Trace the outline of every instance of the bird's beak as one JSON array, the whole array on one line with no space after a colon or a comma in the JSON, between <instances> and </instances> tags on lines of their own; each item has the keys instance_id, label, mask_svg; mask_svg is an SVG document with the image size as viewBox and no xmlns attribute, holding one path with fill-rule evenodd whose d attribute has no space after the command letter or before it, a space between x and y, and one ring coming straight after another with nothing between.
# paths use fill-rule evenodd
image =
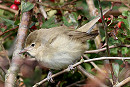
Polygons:
<instances>
[{"instance_id":1,"label":"bird's beak","mask_svg":"<svg viewBox=\"0 0 130 87\"><path fill-rule=\"evenodd\" d=\"M20 54L24 53L28 51L28 49L24 49L22 50L21 50L19 54Z\"/></svg>"}]
</instances>

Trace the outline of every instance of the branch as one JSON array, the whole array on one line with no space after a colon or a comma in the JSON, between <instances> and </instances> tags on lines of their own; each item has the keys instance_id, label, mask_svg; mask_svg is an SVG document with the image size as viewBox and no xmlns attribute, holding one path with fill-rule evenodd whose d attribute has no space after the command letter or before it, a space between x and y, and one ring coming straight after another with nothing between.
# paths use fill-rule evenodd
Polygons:
<instances>
[{"instance_id":1,"label":"branch","mask_svg":"<svg viewBox=\"0 0 130 87\"><path fill-rule=\"evenodd\" d=\"M79 65L78 67L77 65L78 70L79 70L87 77L96 83L100 85L100 87L109 87L107 86L101 82L101 81L91 74L86 71L83 67Z\"/></svg>"},{"instance_id":2,"label":"branch","mask_svg":"<svg viewBox=\"0 0 130 87\"><path fill-rule=\"evenodd\" d=\"M105 75L102 69L99 68L94 62L90 62L94 67L94 68L105 76ZM88 60L89 60L88 56L84 55L83 56Z\"/></svg>"},{"instance_id":3,"label":"branch","mask_svg":"<svg viewBox=\"0 0 130 87\"><path fill-rule=\"evenodd\" d=\"M129 82L130 82L130 77L129 77L125 79L113 87L120 87Z\"/></svg>"},{"instance_id":4,"label":"branch","mask_svg":"<svg viewBox=\"0 0 130 87\"><path fill-rule=\"evenodd\" d=\"M76 2L78 0L73 0L71 1L66 3L62 6L60 7L66 7L64 6L70 5Z\"/></svg>"},{"instance_id":5,"label":"branch","mask_svg":"<svg viewBox=\"0 0 130 87\"><path fill-rule=\"evenodd\" d=\"M10 29L6 31L1 34L0 35L1 36L8 32L12 31L18 28L18 26L17 26L14 28Z\"/></svg>"},{"instance_id":6,"label":"branch","mask_svg":"<svg viewBox=\"0 0 130 87\"><path fill-rule=\"evenodd\" d=\"M101 60L111 59L116 60L114 59L119 60L130 60L130 57L99 57L101 58L96 58L82 61L75 63L77 64L72 65L72 67L75 67L83 63L91 62ZM68 68L66 69L64 69L64 70L52 75L51 78L53 78L64 73L69 71L71 69ZM49 80L46 78L41 81L35 84L33 87L37 87L47 81Z\"/></svg>"},{"instance_id":7,"label":"branch","mask_svg":"<svg viewBox=\"0 0 130 87\"><path fill-rule=\"evenodd\" d=\"M4 5L0 5L0 9L2 9L8 11L9 11L16 14L17 16L18 12L18 11L10 8Z\"/></svg>"},{"instance_id":8,"label":"branch","mask_svg":"<svg viewBox=\"0 0 130 87\"><path fill-rule=\"evenodd\" d=\"M75 9L71 9L66 7L61 8L57 6L50 6L50 5L38 2L36 2L37 4L42 5L46 7L50 8L54 10L61 10L59 9L66 11L75 12L76 10Z\"/></svg>"},{"instance_id":9,"label":"branch","mask_svg":"<svg viewBox=\"0 0 130 87\"><path fill-rule=\"evenodd\" d=\"M115 2L121 2L125 5L130 9L129 2L128 1L130 0L100 0L102 1Z\"/></svg>"},{"instance_id":10,"label":"branch","mask_svg":"<svg viewBox=\"0 0 130 87\"><path fill-rule=\"evenodd\" d=\"M85 79L78 81L71 84L65 87L75 87L80 83L82 83L86 81Z\"/></svg>"},{"instance_id":11,"label":"branch","mask_svg":"<svg viewBox=\"0 0 130 87\"><path fill-rule=\"evenodd\" d=\"M98 11L94 4L94 1L92 0L86 0L87 6L88 4L89 13L91 17L93 16L97 16L98 15Z\"/></svg>"},{"instance_id":12,"label":"branch","mask_svg":"<svg viewBox=\"0 0 130 87\"><path fill-rule=\"evenodd\" d=\"M47 19L47 16L46 11L45 11L43 6L41 5L39 5L39 9L44 18ZM40 3L42 3L42 0L39 0Z\"/></svg>"},{"instance_id":13,"label":"branch","mask_svg":"<svg viewBox=\"0 0 130 87\"><path fill-rule=\"evenodd\" d=\"M12 62L8 71L5 78L5 87L14 87L15 85L15 81L17 80L16 75L17 77L17 73L20 67L23 62L21 55L22 57L22 55L18 53L22 50L22 45L24 44L25 38L27 34L27 30L30 22L31 16L31 12L26 12L24 13L23 13L20 25L19 26L17 37L17 40L15 46L15 50L13 54L12 61Z\"/></svg>"},{"instance_id":14,"label":"branch","mask_svg":"<svg viewBox=\"0 0 130 87\"><path fill-rule=\"evenodd\" d=\"M103 48L95 50L85 51L85 54L94 53L98 53L106 50L108 48ZM129 49L130 45L122 45L118 46L112 45L113 46L109 46L109 49L113 48L122 47L128 47Z\"/></svg>"},{"instance_id":15,"label":"branch","mask_svg":"<svg viewBox=\"0 0 130 87\"><path fill-rule=\"evenodd\" d=\"M130 7L129 3L122 2L122 3L130 9Z\"/></svg>"},{"instance_id":16,"label":"branch","mask_svg":"<svg viewBox=\"0 0 130 87\"><path fill-rule=\"evenodd\" d=\"M102 22L105 32L105 36L106 48L107 56L109 57L110 56L110 52L109 45L108 43L109 39L107 31L107 25L105 23L103 16L102 8L101 5L100 0L98 0L99 8L101 12L101 16ZM112 76L113 84L117 83L116 82L114 78L114 73L112 65L112 61L110 60L109 66L110 64L110 69ZM108 61L107 59L106 61Z\"/></svg>"},{"instance_id":17,"label":"branch","mask_svg":"<svg viewBox=\"0 0 130 87\"><path fill-rule=\"evenodd\" d=\"M70 70L66 69L64 70L52 75L51 78L53 78L64 73L69 71ZM35 84L33 87L37 87L43 83L49 80L47 79L49 78L46 78L41 81Z\"/></svg>"},{"instance_id":18,"label":"branch","mask_svg":"<svg viewBox=\"0 0 130 87\"><path fill-rule=\"evenodd\" d=\"M14 33L10 33L4 37L3 40L4 40L12 35Z\"/></svg>"},{"instance_id":19,"label":"branch","mask_svg":"<svg viewBox=\"0 0 130 87\"><path fill-rule=\"evenodd\" d=\"M105 32L105 39L107 51L107 56L110 56L110 52L108 42L108 36L107 31L107 27L104 20L103 15L102 8L100 2L100 0L98 0L99 6L99 8L101 12L101 17L104 28Z\"/></svg>"}]
</instances>

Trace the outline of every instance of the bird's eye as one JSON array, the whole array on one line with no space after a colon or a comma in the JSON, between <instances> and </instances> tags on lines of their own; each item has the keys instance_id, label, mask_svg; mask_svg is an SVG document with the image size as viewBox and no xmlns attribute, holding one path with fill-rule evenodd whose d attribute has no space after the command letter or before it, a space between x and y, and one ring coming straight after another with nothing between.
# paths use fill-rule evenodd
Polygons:
<instances>
[{"instance_id":1,"label":"bird's eye","mask_svg":"<svg viewBox=\"0 0 130 87\"><path fill-rule=\"evenodd\" d=\"M33 43L30 45L33 47L36 45Z\"/></svg>"}]
</instances>

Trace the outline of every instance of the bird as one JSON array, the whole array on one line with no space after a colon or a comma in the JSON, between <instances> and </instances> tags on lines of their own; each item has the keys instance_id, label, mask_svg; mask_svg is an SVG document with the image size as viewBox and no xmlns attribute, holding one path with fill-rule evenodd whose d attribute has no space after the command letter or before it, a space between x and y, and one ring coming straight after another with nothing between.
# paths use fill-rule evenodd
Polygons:
<instances>
[{"instance_id":1,"label":"bird","mask_svg":"<svg viewBox=\"0 0 130 87\"><path fill-rule=\"evenodd\" d=\"M65 26L58 26L60 27L55 27L47 29L42 29L36 30L32 32L28 35L26 39L24 48L20 53L26 52L30 54L32 56L42 65L47 68L52 69L58 70L66 68L70 65L74 63L80 59L80 58L83 54L86 49L87 51L87 45L86 40L90 40L95 38L98 34L98 32L97 30L93 31L92 32L88 34L88 33L75 30Z\"/></svg>"}]
</instances>

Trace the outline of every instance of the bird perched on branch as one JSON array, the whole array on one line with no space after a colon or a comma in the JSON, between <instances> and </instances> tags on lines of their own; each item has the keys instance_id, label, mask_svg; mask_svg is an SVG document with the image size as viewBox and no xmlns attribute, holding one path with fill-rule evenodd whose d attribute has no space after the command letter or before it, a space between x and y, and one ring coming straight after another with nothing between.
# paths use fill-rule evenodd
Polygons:
<instances>
[{"instance_id":1,"label":"bird perched on branch","mask_svg":"<svg viewBox=\"0 0 130 87\"><path fill-rule=\"evenodd\" d=\"M37 61L43 65L44 66L50 69L57 69L57 70L65 68L69 65L72 64L79 59L80 59L81 55L83 54L87 47L86 42L86 40L93 39L98 35L98 31L94 31L89 34L88 34L85 32L78 31L70 29L69 28L64 26L59 26L61 27L54 27L49 29L45 29L35 30L35 31L30 33L27 38L26 40L24 49L21 52L21 53L26 52L28 52L30 55L35 57Z\"/></svg>"}]
</instances>

